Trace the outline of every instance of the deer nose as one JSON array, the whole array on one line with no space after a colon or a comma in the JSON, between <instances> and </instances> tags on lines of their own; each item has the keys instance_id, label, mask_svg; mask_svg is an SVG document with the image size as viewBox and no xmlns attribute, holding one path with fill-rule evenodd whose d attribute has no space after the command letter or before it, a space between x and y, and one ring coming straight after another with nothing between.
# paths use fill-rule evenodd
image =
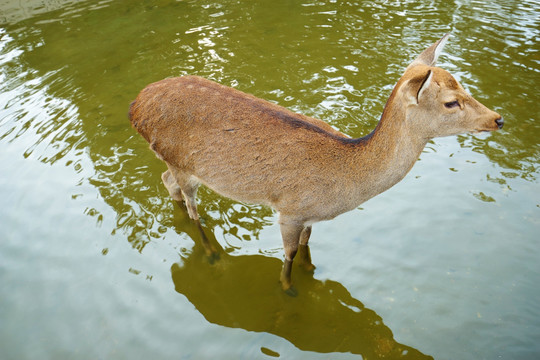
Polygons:
<instances>
[{"instance_id":1,"label":"deer nose","mask_svg":"<svg viewBox=\"0 0 540 360\"><path fill-rule=\"evenodd\" d=\"M500 117L495 120L495 121L499 129L503 128L504 123L504 119L501 117Z\"/></svg>"}]
</instances>

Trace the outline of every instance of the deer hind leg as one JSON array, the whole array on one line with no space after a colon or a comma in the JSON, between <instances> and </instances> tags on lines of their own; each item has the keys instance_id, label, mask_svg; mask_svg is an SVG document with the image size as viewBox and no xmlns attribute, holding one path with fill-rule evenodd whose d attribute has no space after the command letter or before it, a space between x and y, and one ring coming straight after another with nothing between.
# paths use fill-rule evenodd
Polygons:
<instances>
[{"instance_id":1,"label":"deer hind leg","mask_svg":"<svg viewBox=\"0 0 540 360\"><path fill-rule=\"evenodd\" d=\"M298 250L298 255L300 264L305 270L310 272L314 271L316 267L313 264L311 258L310 249L308 243L311 234L311 230L312 230L311 226L305 226L300 235L299 245Z\"/></svg>"},{"instance_id":2,"label":"deer hind leg","mask_svg":"<svg viewBox=\"0 0 540 360\"><path fill-rule=\"evenodd\" d=\"M182 191L176 180L170 170L168 168L168 170L164 172L161 176L162 180L170 195L174 200L179 202L183 201Z\"/></svg>"},{"instance_id":3,"label":"deer hind leg","mask_svg":"<svg viewBox=\"0 0 540 360\"><path fill-rule=\"evenodd\" d=\"M200 233L203 246L209 262L212 264L215 260L219 259L219 255L215 247L211 244L203 230L197 210L196 196L199 183L191 176L175 170L170 167L162 176L163 181L169 192L174 200L179 201L184 200L189 217L194 221Z\"/></svg>"},{"instance_id":4,"label":"deer hind leg","mask_svg":"<svg viewBox=\"0 0 540 360\"><path fill-rule=\"evenodd\" d=\"M280 278L282 288L289 296L296 296L297 292L292 284L291 275L293 260L298 251L301 235L305 226L294 221L288 221L280 216L280 228L284 247L285 259Z\"/></svg>"},{"instance_id":5,"label":"deer hind leg","mask_svg":"<svg viewBox=\"0 0 540 360\"><path fill-rule=\"evenodd\" d=\"M199 221L198 211L197 213L196 196L199 183L192 176L168 165L168 170L163 173L161 177L164 184L172 198L177 201L184 201L188 212L189 217L195 221Z\"/></svg>"}]
</instances>

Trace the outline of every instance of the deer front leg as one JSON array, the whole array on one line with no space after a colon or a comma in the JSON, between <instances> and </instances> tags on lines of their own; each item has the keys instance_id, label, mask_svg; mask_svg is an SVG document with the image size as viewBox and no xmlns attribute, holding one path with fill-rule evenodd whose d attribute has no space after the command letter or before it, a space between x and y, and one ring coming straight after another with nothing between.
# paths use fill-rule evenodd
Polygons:
<instances>
[{"instance_id":1,"label":"deer front leg","mask_svg":"<svg viewBox=\"0 0 540 360\"><path fill-rule=\"evenodd\" d=\"M310 251L308 243L312 228L310 226L306 226L301 233L300 238L298 252L298 257L301 265L306 271L310 272L314 271L316 267L313 264L311 258Z\"/></svg>"},{"instance_id":2,"label":"deer front leg","mask_svg":"<svg viewBox=\"0 0 540 360\"><path fill-rule=\"evenodd\" d=\"M289 296L297 296L297 291L292 285L291 275L293 260L298 250L300 236L304 228L304 226L295 222L290 222L280 217L280 228L284 247L285 259L280 278L282 288Z\"/></svg>"}]
</instances>

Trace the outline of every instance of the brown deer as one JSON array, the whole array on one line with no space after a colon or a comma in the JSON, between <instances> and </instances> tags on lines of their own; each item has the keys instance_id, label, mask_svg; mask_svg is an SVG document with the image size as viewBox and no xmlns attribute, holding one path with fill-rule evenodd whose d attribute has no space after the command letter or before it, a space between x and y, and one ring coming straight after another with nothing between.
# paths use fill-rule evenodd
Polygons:
<instances>
[{"instance_id":1,"label":"brown deer","mask_svg":"<svg viewBox=\"0 0 540 360\"><path fill-rule=\"evenodd\" d=\"M313 222L332 219L338 215L356 208L364 202L388 189L404 178L419 157L427 142L432 138L470 132L492 131L502 128L503 120L499 114L490 110L469 95L450 73L434 65L450 34L446 34L411 63L392 91L379 122L374 131L362 138L351 138L322 121L302 115L256 97L196 76L169 78L147 85L131 105L129 114L132 125L150 143L150 147L168 167L161 177L173 200L185 201L189 216L196 222L204 238L196 207L196 192L200 183L223 195L239 201L268 205L278 212L285 255L285 260L280 279L284 290L294 295L291 280L291 265L298 250L301 263L308 269L314 269L307 246Z\"/></svg>"}]
</instances>

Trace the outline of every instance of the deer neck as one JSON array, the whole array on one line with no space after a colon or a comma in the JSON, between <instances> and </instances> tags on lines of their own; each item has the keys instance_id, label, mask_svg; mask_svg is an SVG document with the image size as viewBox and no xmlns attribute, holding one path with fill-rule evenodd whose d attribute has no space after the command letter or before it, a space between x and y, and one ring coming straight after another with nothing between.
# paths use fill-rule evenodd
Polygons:
<instances>
[{"instance_id":1,"label":"deer neck","mask_svg":"<svg viewBox=\"0 0 540 360\"><path fill-rule=\"evenodd\" d=\"M406 108L396 101L391 96L383 112L381 119L373 132L361 140L355 150L356 171L357 181L359 181L359 200L364 201L388 189L404 178L419 157L428 140L414 132L410 125L415 120L406 118Z\"/></svg>"}]
</instances>

